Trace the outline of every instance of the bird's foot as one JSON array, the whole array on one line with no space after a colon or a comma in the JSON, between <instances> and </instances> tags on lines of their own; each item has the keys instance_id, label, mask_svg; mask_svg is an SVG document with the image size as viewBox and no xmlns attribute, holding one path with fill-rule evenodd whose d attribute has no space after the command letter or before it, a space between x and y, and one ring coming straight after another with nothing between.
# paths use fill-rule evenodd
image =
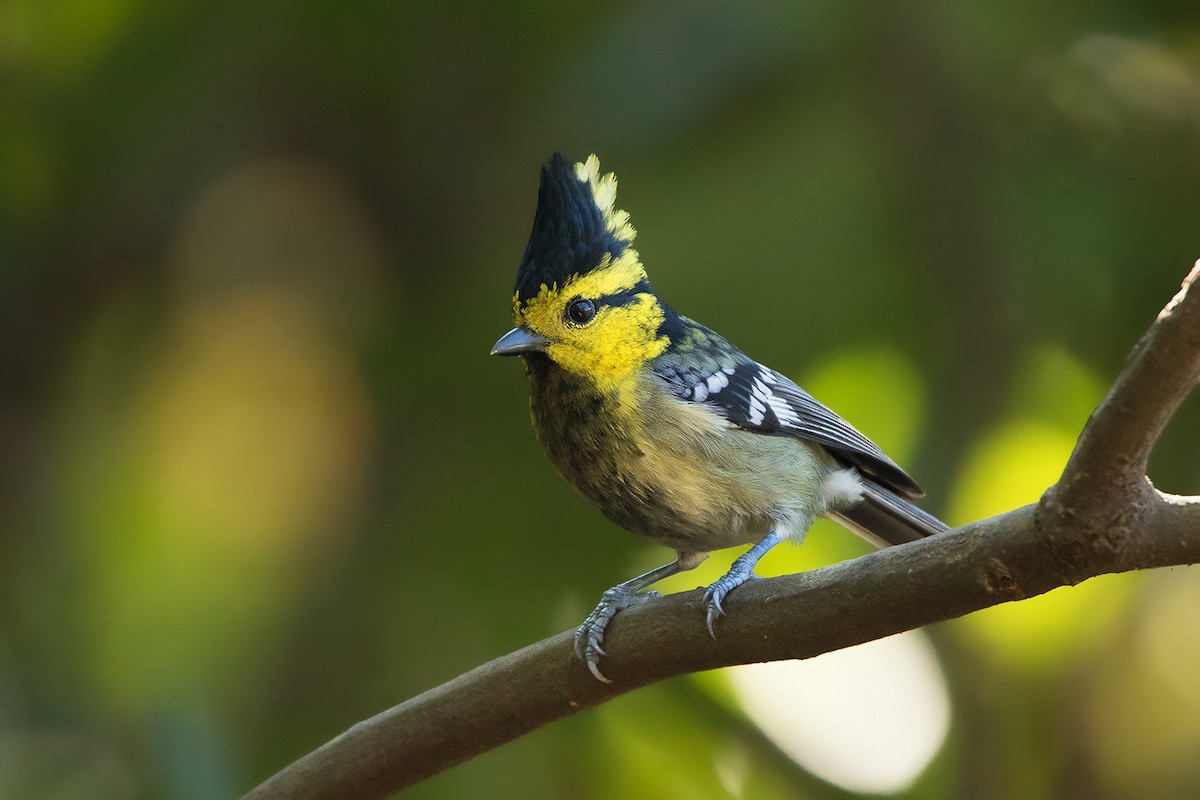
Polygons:
<instances>
[{"instance_id":1,"label":"bird's foot","mask_svg":"<svg viewBox=\"0 0 1200 800\"><path fill-rule=\"evenodd\" d=\"M598 664L600 657L607 655L602 646L607 626L615 615L623 609L639 605L662 596L658 591L637 592L620 585L606 591L598 604L576 631L574 642L575 652L597 679L605 683L612 682L599 671Z\"/></svg>"},{"instance_id":2,"label":"bird's foot","mask_svg":"<svg viewBox=\"0 0 1200 800\"><path fill-rule=\"evenodd\" d=\"M754 562L748 562L740 558L735 560L727 573L707 588L704 597L704 601L707 609L706 620L707 627L711 637L715 640L714 621L725 613L721 603L731 591L749 580L756 579L760 577L753 572Z\"/></svg>"}]
</instances>

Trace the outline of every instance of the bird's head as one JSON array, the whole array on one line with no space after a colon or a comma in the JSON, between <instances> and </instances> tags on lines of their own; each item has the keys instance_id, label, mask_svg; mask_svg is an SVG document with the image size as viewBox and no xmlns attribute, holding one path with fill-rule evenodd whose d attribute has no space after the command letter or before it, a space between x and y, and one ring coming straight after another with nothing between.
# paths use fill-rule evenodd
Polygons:
<instances>
[{"instance_id":1,"label":"bird's head","mask_svg":"<svg viewBox=\"0 0 1200 800\"><path fill-rule=\"evenodd\" d=\"M631 247L635 234L627 213L615 208L616 178L612 173L601 175L597 156L573 165L557 153L542 170L537 207L530 237L518 271L513 302L515 328L495 343L492 354L549 358L566 371L592 379L603 391L620 386L636 369L665 350L670 340L661 332L667 311L653 293L637 252Z\"/></svg>"}]
</instances>

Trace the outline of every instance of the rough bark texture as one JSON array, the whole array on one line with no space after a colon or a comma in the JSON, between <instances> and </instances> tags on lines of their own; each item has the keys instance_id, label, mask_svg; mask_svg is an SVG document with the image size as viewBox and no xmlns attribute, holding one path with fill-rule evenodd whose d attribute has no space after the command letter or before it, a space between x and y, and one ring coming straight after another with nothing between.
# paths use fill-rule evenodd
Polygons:
<instances>
[{"instance_id":1,"label":"rough bark texture","mask_svg":"<svg viewBox=\"0 0 1200 800\"><path fill-rule=\"evenodd\" d=\"M361 723L276 774L246 796L250 798L381 798L557 719L604 702L625 692L679 674L738 664L809 657L1035 595L1097 575L1200 561L1200 498L1168 495L1155 490L1145 475L1147 458L1165 426L1200 376L1200 272L1198 261L1180 290L1135 347L1106 398L1089 419L1062 476L1040 502L964 526L943 535L880 551L820 570L745 584L728 602L714 642L706 633L699 589L622 612L609 629L604 669L612 684L598 683L573 654L571 632L565 632L485 664Z\"/></svg>"}]
</instances>

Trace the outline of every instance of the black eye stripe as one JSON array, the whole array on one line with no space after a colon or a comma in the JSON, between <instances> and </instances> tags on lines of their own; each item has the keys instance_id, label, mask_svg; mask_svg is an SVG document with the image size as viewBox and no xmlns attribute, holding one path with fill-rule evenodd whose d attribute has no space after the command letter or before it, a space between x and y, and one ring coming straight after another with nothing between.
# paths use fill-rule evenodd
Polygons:
<instances>
[{"instance_id":1,"label":"black eye stripe","mask_svg":"<svg viewBox=\"0 0 1200 800\"><path fill-rule=\"evenodd\" d=\"M604 295L596 299L597 306L618 307L626 306L636 302L639 295L652 292L649 282L643 279L629 289L621 292Z\"/></svg>"},{"instance_id":2,"label":"black eye stripe","mask_svg":"<svg viewBox=\"0 0 1200 800\"><path fill-rule=\"evenodd\" d=\"M630 305L637 301L640 295L652 293L649 283L643 279L629 289L618 292L600 296L594 299L579 297L574 298L567 304L564 315L567 320L577 325L584 325L591 321L601 308L618 308Z\"/></svg>"}]
</instances>

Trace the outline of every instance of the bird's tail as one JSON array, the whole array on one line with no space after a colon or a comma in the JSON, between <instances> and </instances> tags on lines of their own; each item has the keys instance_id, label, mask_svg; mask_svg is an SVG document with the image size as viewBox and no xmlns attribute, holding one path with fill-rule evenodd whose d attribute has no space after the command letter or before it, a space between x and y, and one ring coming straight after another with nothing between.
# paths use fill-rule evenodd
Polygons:
<instances>
[{"instance_id":1,"label":"bird's tail","mask_svg":"<svg viewBox=\"0 0 1200 800\"><path fill-rule=\"evenodd\" d=\"M878 546L894 545L914 541L950 529L943 522L919 508L906 499L863 476L862 483L862 501L854 506L831 515L835 520L852 531Z\"/></svg>"}]
</instances>

